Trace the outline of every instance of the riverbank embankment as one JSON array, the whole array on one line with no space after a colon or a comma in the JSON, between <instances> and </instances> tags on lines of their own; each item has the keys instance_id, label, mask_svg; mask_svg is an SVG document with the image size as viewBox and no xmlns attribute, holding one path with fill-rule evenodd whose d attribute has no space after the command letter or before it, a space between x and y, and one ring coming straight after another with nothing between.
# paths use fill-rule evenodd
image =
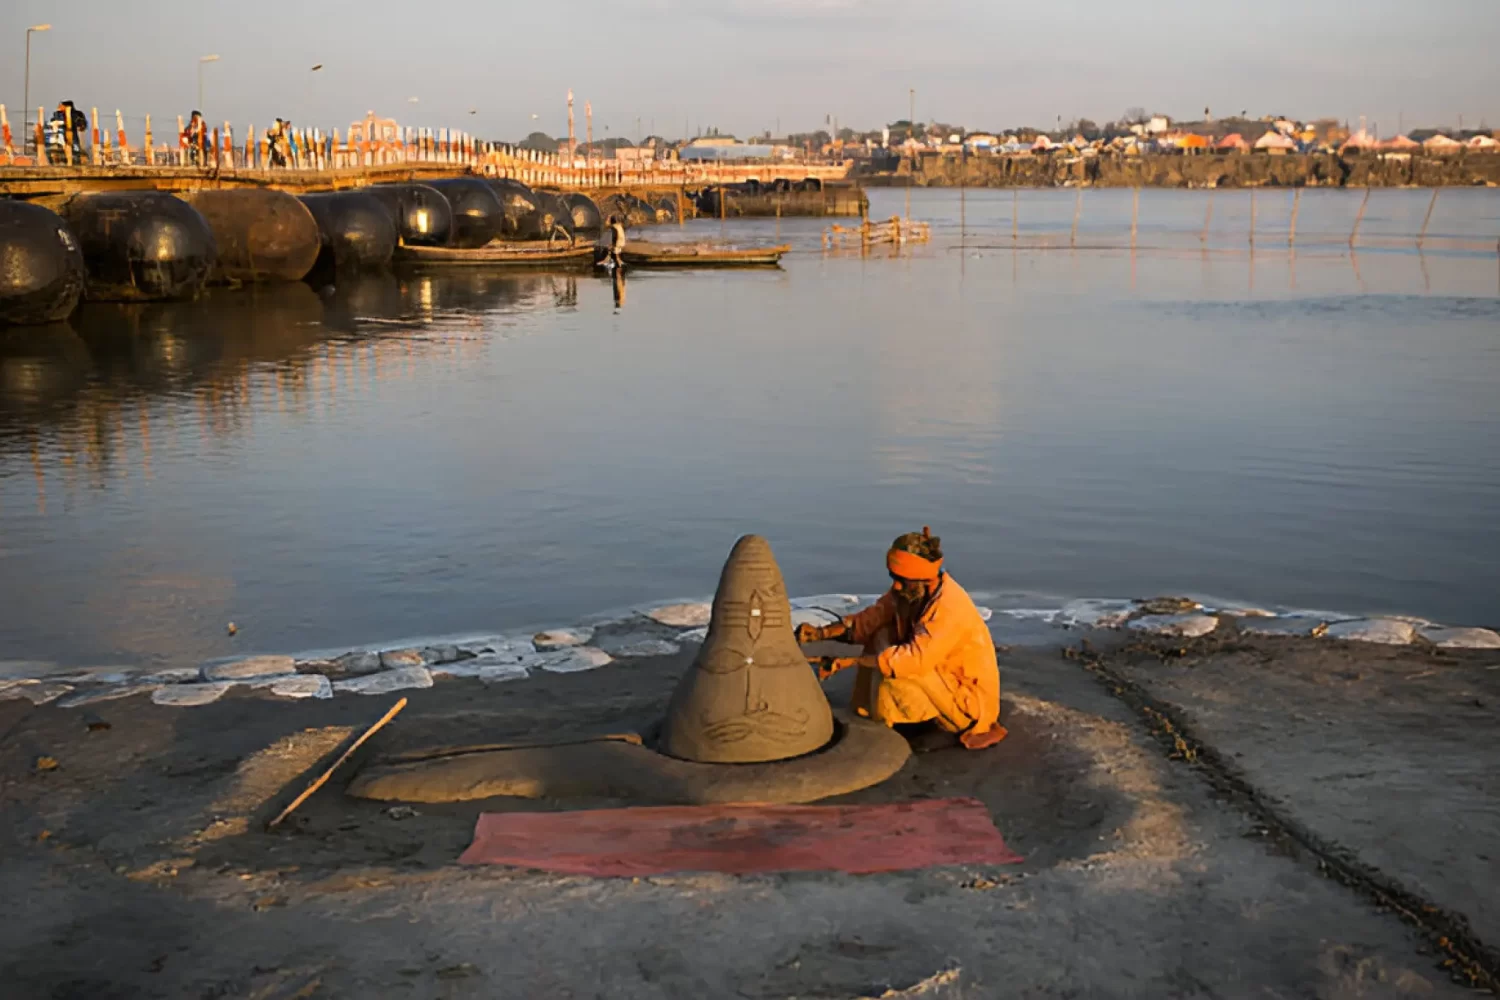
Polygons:
<instances>
[{"instance_id":1,"label":"riverbank embankment","mask_svg":"<svg viewBox=\"0 0 1500 1000\"><path fill-rule=\"evenodd\" d=\"M867 186L982 187L1061 187L1068 186L1192 188L1301 187L1431 187L1500 185L1500 155L1417 156L1405 154L1362 154L1346 156L1331 154L1171 154L1078 156L1054 153L1041 155L983 156L932 155L920 157L915 166L906 160L896 172L859 176L859 181Z\"/></svg>"},{"instance_id":2,"label":"riverbank embankment","mask_svg":"<svg viewBox=\"0 0 1500 1000\"><path fill-rule=\"evenodd\" d=\"M0 973L19 995L377 995L514 997L592 995L606 981L611 996L799 996L960 998L1034 992L1103 995L1467 996L1494 983L1497 912L1483 890L1500 876L1496 744L1487 738L1500 688L1493 652L1248 634L1227 621L1197 640L1100 629L1072 631L1065 647L1000 647L1007 740L980 754L953 747L916 755L894 779L841 800L872 803L967 795L982 801L1023 864L991 868L938 868L864 876L816 872L739 878L713 872L614 880L455 864L481 811L603 807L625 804L494 801L413 809L346 798L340 791L364 755L271 833L263 824L396 696L290 700L244 686L201 708L167 707L139 694L75 709L0 701L0 889L29 905L0 931ZM411 704L362 754L388 754L432 742L529 740L592 728L648 725L698 648L687 640L679 652L642 656L622 667L495 678L453 677L407 693ZM832 701L847 698L847 673L828 683Z\"/></svg>"}]
</instances>

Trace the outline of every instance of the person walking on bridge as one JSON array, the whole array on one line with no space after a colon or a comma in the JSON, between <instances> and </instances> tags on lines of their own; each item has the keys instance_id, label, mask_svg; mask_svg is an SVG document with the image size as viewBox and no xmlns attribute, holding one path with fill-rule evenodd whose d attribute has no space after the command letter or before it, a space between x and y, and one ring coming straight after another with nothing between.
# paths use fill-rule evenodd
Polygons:
<instances>
[{"instance_id":1,"label":"person walking on bridge","mask_svg":"<svg viewBox=\"0 0 1500 1000\"><path fill-rule=\"evenodd\" d=\"M208 139L206 124L199 110L194 110L180 138L182 143L188 151L188 162L192 165L201 165L206 159L205 155Z\"/></svg>"}]
</instances>

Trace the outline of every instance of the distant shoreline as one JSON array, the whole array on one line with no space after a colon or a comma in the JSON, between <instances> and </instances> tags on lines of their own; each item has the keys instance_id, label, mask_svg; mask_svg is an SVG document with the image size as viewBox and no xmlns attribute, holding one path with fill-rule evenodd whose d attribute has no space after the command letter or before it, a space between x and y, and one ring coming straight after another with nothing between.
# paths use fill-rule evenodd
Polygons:
<instances>
[{"instance_id":1,"label":"distant shoreline","mask_svg":"<svg viewBox=\"0 0 1500 1000\"><path fill-rule=\"evenodd\" d=\"M1448 156L1396 154L1300 154L1272 155L1261 153L1148 154L1132 156L1109 154L1086 156L1057 152L1043 155L967 156L961 162L957 154L924 157L893 172L853 173L850 178L867 187L1152 187L1175 188L1333 187L1500 187L1500 154L1483 153Z\"/></svg>"}]
</instances>

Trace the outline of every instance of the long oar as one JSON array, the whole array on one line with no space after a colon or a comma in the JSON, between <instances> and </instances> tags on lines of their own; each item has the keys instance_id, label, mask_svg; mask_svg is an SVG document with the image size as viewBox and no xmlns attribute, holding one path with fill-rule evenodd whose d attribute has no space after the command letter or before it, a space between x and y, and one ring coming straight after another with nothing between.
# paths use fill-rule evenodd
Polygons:
<instances>
[{"instance_id":1,"label":"long oar","mask_svg":"<svg viewBox=\"0 0 1500 1000\"><path fill-rule=\"evenodd\" d=\"M317 791L350 756L374 734L389 722L407 706L407 700L404 696L379 720L370 727L341 755L279 814L267 824L266 830L274 828Z\"/></svg>"}]
</instances>

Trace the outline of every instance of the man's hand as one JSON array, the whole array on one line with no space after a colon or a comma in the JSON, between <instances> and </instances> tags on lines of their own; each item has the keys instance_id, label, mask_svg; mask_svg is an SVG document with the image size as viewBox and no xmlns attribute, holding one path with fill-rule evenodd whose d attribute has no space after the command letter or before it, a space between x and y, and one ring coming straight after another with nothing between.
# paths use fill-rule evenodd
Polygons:
<instances>
[{"instance_id":1,"label":"man's hand","mask_svg":"<svg viewBox=\"0 0 1500 1000\"><path fill-rule=\"evenodd\" d=\"M843 638L848 634L848 626L841 620L822 627L807 623L797 626L793 633L799 644Z\"/></svg>"},{"instance_id":2,"label":"man's hand","mask_svg":"<svg viewBox=\"0 0 1500 1000\"><path fill-rule=\"evenodd\" d=\"M815 660L818 680L825 680L839 671L860 665L860 657L820 657Z\"/></svg>"}]
</instances>

